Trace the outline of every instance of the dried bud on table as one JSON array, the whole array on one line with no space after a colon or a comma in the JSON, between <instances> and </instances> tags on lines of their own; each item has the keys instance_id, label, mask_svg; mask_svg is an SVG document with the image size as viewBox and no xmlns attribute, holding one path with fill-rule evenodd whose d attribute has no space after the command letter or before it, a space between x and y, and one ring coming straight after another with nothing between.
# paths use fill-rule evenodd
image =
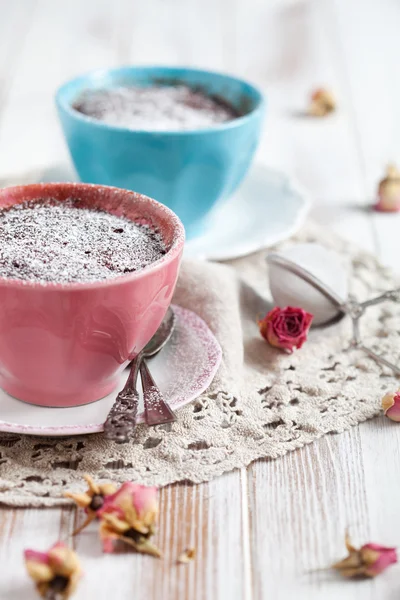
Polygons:
<instances>
[{"instance_id":1,"label":"dried bud on table","mask_svg":"<svg viewBox=\"0 0 400 600\"><path fill-rule=\"evenodd\" d=\"M92 521L97 517L97 513L103 506L105 497L115 493L118 488L113 484L109 483L99 484L95 483L89 475L83 476L88 484L88 490L82 494L69 492L65 493L65 497L73 499L79 507L84 508L87 514L87 518L81 526L74 531L73 535L75 535L81 531Z\"/></svg>"},{"instance_id":2,"label":"dried bud on table","mask_svg":"<svg viewBox=\"0 0 400 600\"><path fill-rule=\"evenodd\" d=\"M40 552L28 549L24 551L26 568L30 576L35 582L37 591L41 597L47 600L66 600L71 597L75 590L79 579L82 573L78 558L74 551L67 547L62 542L58 542L46 552Z\"/></svg>"},{"instance_id":3,"label":"dried bud on table","mask_svg":"<svg viewBox=\"0 0 400 600\"><path fill-rule=\"evenodd\" d=\"M322 117L327 115L333 112L336 108L336 102L334 97L332 93L328 90L324 88L319 88L314 91L311 96L311 99L308 111L310 115L317 117Z\"/></svg>"},{"instance_id":4,"label":"dried bud on table","mask_svg":"<svg viewBox=\"0 0 400 600\"><path fill-rule=\"evenodd\" d=\"M187 564L195 559L196 553L196 552L195 548L191 547L183 551L179 556L177 560L178 563L183 564Z\"/></svg>"},{"instance_id":5,"label":"dried bud on table","mask_svg":"<svg viewBox=\"0 0 400 600\"><path fill-rule=\"evenodd\" d=\"M158 492L156 487L147 487L129 482L125 482L115 494L106 497L102 508L97 512L101 521L100 530L100 536L103 542L103 551L112 553L115 541L119 540L132 546L139 552L150 554L157 557L161 556L160 551L149 541L154 532L159 510L157 497Z\"/></svg>"},{"instance_id":6,"label":"dried bud on table","mask_svg":"<svg viewBox=\"0 0 400 600\"><path fill-rule=\"evenodd\" d=\"M393 165L389 165L387 168L386 175L379 183L377 195L378 197L377 202L375 205L375 209L382 212L396 212L400 211L400 171Z\"/></svg>"},{"instance_id":7,"label":"dried bud on table","mask_svg":"<svg viewBox=\"0 0 400 600\"><path fill-rule=\"evenodd\" d=\"M393 393L389 393L384 396L382 400L382 407L386 416L393 421L400 422L400 391Z\"/></svg>"},{"instance_id":8,"label":"dried bud on table","mask_svg":"<svg viewBox=\"0 0 400 600\"><path fill-rule=\"evenodd\" d=\"M380 574L390 565L397 563L397 554L395 548L382 546L374 543L368 543L364 545L359 549L356 549L351 543L348 535L346 534L345 542L349 555L344 559L332 565L332 568L339 572L343 577L350 578L372 578Z\"/></svg>"}]
</instances>

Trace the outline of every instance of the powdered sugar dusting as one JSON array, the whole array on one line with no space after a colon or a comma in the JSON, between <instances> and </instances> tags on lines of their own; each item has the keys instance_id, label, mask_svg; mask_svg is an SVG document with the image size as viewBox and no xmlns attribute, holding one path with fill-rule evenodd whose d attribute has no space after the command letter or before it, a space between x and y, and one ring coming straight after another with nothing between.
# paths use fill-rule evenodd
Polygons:
<instances>
[{"instance_id":1,"label":"powdered sugar dusting","mask_svg":"<svg viewBox=\"0 0 400 600\"><path fill-rule=\"evenodd\" d=\"M140 87L136 86L118 87L106 90L91 90L86 92L75 102L74 107L77 111L109 124L136 130L155 130L159 131L200 129L231 120L239 116L235 109L221 100L217 100L187 86L183 85L175 86L160 86Z\"/></svg>"},{"instance_id":2,"label":"powdered sugar dusting","mask_svg":"<svg viewBox=\"0 0 400 600\"><path fill-rule=\"evenodd\" d=\"M93 282L113 278L142 269L167 253L161 236L148 225L135 223L126 218L97 210L76 207L77 200L72 198L67 201L61 202L49 199L23 203L0 211L0 277L45 283Z\"/></svg>"}]
</instances>

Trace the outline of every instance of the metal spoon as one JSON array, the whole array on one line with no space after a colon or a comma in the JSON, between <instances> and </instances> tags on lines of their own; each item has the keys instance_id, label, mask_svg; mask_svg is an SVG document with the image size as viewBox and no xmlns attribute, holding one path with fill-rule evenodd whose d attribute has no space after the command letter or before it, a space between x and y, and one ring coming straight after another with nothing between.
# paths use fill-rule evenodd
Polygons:
<instances>
[{"instance_id":1,"label":"metal spoon","mask_svg":"<svg viewBox=\"0 0 400 600\"><path fill-rule=\"evenodd\" d=\"M144 359L152 357L161 350L170 339L176 324L176 315L170 306L163 321L155 335L145 347L141 354L140 367L144 400L145 416L146 423L150 426L172 422L176 420L175 415L163 397L161 392L155 383Z\"/></svg>"},{"instance_id":2,"label":"metal spoon","mask_svg":"<svg viewBox=\"0 0 400 600\"><path fill-rule=\"evenodd\" d=\"M151 376L147 366L143 359L154 355L162 349L169 340L175 327L176 317L172 308L170 307L159 328L143 350L132 361L129 375L124 388L120 391L104 425L104 433L106 438L119 443L124 443L128 442L136 425L139 400L139 396L136 386L138 374L141 373L144 399L146 422L151 425L167 423L175 420L175 415L166 402Z\"/></svg>"}]
</instances>

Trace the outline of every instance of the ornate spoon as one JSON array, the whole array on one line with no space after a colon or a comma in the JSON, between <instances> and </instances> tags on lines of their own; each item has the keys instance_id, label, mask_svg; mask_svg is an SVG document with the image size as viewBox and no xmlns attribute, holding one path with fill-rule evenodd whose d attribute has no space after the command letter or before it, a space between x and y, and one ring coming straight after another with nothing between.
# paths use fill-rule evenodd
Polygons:
<instances>
[{"instance_id":1,"label":"ornate spoon","mask_svg":"<svg viewBox=\"0 0 400 600\"><path fill-rule=\"evenodd\" d=\"M138 409L139 395L136 386L138 374L141 373L143 390L146 422L150 425L162 424L174 421L176 417L164 399L160 391L152 378L144 359L153 356L162 349L169 340L175 327L176 318L172 308L170 307L158 330L145 347L132 361L129 375L126 384L117 397L104 425L104 433L106 438L119 443L127 443L135 427Z\"/></svg>"}]
</instances>

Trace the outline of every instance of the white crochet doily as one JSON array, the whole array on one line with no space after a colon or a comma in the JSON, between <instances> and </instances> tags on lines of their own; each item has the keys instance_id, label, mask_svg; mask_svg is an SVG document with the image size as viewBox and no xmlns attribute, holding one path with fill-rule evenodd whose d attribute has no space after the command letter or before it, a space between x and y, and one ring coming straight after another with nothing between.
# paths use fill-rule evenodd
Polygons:
<instances>
[{"instance_id":1,"label":"white crochet doily","mask_svg":"<svg viewBox=\"0 0 400 600\"><path fill-rule=\"evenodd\" d=\"M328 434L340 432L379 413L381 398L386 391L397 389L399 382L391 371L381 367L359 351L347 350L351 329L347 318L334 326L313 331L302 349L289 356L271 347L259 336L256 318L270 308L265 251L227 264L186 262L183 266L174 302L195 311L207 322L220 342L224 356L219 372L207 392L179 412L177 423L151 428L139 426L133 441L127 445L115 445L105 440L101 434L60 439L26 437L10 434L0 434L0 501L13 505L49 506L64 503L63 491L82 488L82 474L89 473L97 480L108 479L119 481L132 480L148 484L163 485L181 480L196 482L208 480L232 469L245 466L259 457L275 458ZM353 248L343 241L312 225L308 226L284 246L301 241L317 241L339 252L348 266L352 292L362 299L396 286L396 280L372 256ZM399 364L400 305L387 303L369 310L361 322L365 344Z\"/></svg>"}]
</instances>

